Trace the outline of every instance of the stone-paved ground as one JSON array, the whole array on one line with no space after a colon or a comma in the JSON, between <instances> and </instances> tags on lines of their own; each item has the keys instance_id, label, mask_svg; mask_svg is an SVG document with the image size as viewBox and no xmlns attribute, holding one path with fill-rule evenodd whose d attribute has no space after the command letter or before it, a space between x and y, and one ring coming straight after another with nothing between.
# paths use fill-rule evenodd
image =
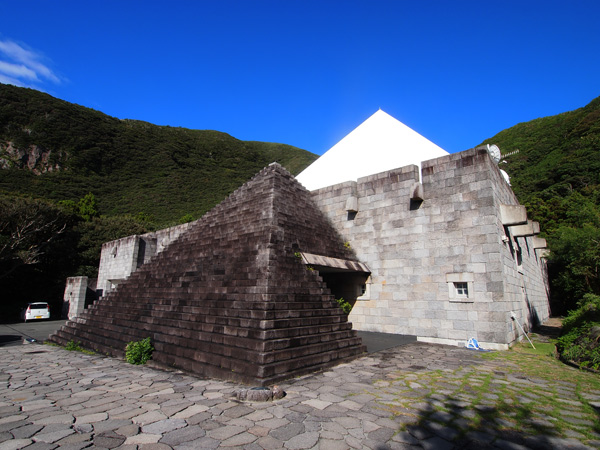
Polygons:
<instances>
[{"instance_id":1,"label":"stone-paved ground","mask_svg":"<svg viewBox=\"0 0 600 450\"><path fill-rule=\"evenodd\" d=\"M480 353L453 347L415 343L366 356L324 372L295 379L282 384L288 395L279 401L264 403L240 403L229 398L239 385L132 365L114 359L68 351L51 346L29 345L0 349L0 449L79 449L83 448L158 449L349 449L509 449L600 448L597 416L594 409L600 393L577 381L580 373L571 368L572 379L527 376L513 360L501 357L491 359Z\"/></svg>"}]
</instances>

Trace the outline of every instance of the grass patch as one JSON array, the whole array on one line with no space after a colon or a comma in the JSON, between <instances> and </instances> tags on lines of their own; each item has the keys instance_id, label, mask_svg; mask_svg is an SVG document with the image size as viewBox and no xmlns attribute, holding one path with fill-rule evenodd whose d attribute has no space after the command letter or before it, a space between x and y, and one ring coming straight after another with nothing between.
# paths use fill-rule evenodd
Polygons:
<instances>
[{"instance_id":1,"label":"grass patch","mask_svg":"<svg viewBox=\"0 0 600 450\"><path fill-rule=\"evenodd\" d=\"M528 354L542 356L546 356L554 358L556 353L556 347L554 343L536 342L538 343L534 343L535 349L531 347L530 343L521 343L514 347L512 351Z\"/></svg>"},{"instance_id":2,"label":"grass patch","mask_svg":"<svg viewBox=\"0 0 600 450\"><path fill-rule=\"evenodd\" d=\"M95 355L95 352L86 349L82 347L80 342L71 341L70 340L64 348L69 351L75 351L90 355Z\"/></svg>"}]
</instances>

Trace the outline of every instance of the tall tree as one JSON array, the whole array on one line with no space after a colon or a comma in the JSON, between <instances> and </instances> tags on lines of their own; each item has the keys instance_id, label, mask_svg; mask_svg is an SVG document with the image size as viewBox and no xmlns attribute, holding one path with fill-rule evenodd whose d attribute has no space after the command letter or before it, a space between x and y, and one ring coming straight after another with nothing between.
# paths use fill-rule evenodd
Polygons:
<instances>
[{"instance_id":1,"label":"tall tree","mask_svg":"<svg viewBox=\"0 0 600 450\"><path fill-rule=\"evenodd\" d=\"M22 266L39 264L43 256L51 244L68 230L70 219L61 209L49 203L39 200L25 198L2 196L0 200L0 280Z\"/></svg>"}]
</instances>

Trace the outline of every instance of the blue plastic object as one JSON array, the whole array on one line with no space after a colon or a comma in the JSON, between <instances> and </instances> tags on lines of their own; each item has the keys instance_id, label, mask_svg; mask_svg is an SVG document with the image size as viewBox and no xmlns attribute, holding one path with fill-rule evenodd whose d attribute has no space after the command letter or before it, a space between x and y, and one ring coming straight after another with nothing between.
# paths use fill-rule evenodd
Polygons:
<instances>
[{"instance_id":1,"label":"blue plastic object","mask_svg":"<svg viewBox=\"0 0 600 450\"><path fill-rule=\"evenodd\" d=\"M465 346L465 348L472 350L484 352L488 352L491 350L486 350L480 347L479 343L478 342L475 338L470 338L467 342Z\"/></svg>"}]
</instances>

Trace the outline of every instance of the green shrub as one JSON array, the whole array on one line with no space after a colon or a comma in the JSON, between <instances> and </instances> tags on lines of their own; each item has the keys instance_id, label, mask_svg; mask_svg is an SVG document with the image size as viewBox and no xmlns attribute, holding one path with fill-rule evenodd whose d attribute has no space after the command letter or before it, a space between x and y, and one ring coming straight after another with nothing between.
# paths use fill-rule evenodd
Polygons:
<instances>
[{"instance_id":1,"label":"green shrub","mask_svg":"<svg viewBox=\"0 0 600 450\"><path fill-rule=\"evenodd\" d=\"M557 349L562 359L568 361L572 361L583 367L587 367L596 370L600 370L600 296L592 294L586 294L578 303L578 308L570 312L563 322L563 328L562 333L557 342Z\"/></svg>"},{"instance_id":2,"label":"green shrub","mask_svg":"<svg viewBox=\"0 0 600 450\"><path fill-rule=\"evenodd\" d=\"M570 311L567 316L563 321L562 326L562 334L567 334L573 329L581 326L587 323L594 322L600 322L600 296L593 294L585 294L582 299L577 302L577 309Z\"/></svg>"},{"instance_id":3,"label":"green shrub","mask_svg":"<svg viewBox=\"0 0 600 450\"><path fill-rule=\"evenodd\" d=\"M346 301L345 301L343 297L336 299L336 301L345 314L349 314L350 313L352 309L352 305Z\"/></svg>"},{"instance_id":4,"label":"green shrub","mask_svg":"<svg viewBox=\"0 0 600 450\"><path fill-rule=\"evenodd\" d=\"M150 336L140 341L136 341L128 343L125 350L126 352L126 359L128 363L137 365L144 364L152 358L152 353L154 349L151 343Z\"/></svg>"}]
</instances>

